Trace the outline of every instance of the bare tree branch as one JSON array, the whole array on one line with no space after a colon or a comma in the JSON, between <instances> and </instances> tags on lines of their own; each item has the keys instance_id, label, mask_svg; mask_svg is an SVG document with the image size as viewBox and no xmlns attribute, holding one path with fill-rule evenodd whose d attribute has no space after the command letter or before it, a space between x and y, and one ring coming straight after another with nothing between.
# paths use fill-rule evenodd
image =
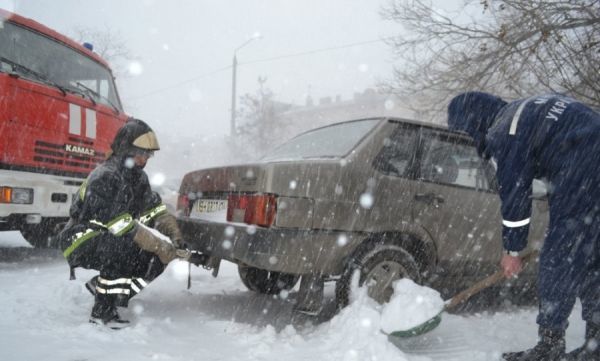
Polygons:
<instances>
[{"instance_id":1,"label":"bare tree branch","mask_svg":"<svg viewBox=\"0 0 600 361\"><path fill-rule=\"evenodd\" d=\"M600 0L465 0L464 11L457 17L451 17L424 0L391 0L381 11L382 18L400 23L408 32L387 42L399 60L391 79L380 86L400 95L423 99L422 103L412 104L421 110L442 111L450 97L461 91L481 89L509 98L525 96L540 92L559 92L573 96L594 106L600 106ZM475 8L481 11L480 15L468 16Z\"/></svg>"},{"instance_id":2,"label":"bare tree branch","mask_svg":"<svg viewBox=\"0 0 600 361\"><path fill-rule=\"evenodd\" d=\"M123 63L134 59L127 44L120 34L107 26L102 30L86 27L75 27L73 38L80 43L86 42L91 43L94 47L94 51L110 64L115 72L121 77L127 74L123 69L127 66Z\"/></svg>"}]
</instances>

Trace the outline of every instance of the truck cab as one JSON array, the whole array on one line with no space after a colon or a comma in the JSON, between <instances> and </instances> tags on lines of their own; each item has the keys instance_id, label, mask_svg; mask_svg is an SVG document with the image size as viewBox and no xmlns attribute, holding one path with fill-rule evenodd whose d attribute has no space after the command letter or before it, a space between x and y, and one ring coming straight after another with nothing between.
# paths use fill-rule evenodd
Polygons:
<instances>
[{"instance_id":1,"label":"truck cab","mask_svg":"<svg viewBox=\"0 0 600 361\"><path fill-rule=\"evenodd\" d=\"M94 167L105 159L114 135L128 118L123 109L112 72L106 61L90 49L39 23L0 8L0 231L19 230L32 245L42 247L51 246L52 235L58 230L57 226L67 220L70 204L80 185Z\"/></svg>"}]
</instances>

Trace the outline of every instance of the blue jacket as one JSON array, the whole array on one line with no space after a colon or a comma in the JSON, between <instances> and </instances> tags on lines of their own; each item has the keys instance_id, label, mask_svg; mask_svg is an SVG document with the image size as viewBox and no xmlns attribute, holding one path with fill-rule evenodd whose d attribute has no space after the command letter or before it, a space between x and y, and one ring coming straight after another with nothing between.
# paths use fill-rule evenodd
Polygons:
<instances>
[{"instance_id":1,"label":"blue jacket","mask_svg":"<svg viewBox=\"0 0 600 361\"><path fill-rule=\"evenodd\" d=\"M543 178L549 182L549 196L551 221L565 215L579 212L577 201L580 197L568 197L564 195L585 191L586 184L597 185L600 151L600 115L585 105L573 99L557 95L543 95L511 102L500 109L487 133L485 140L485 154L492 157L497 166L497 177L502 204L503 230L503 247L510 251L520 251L526 247L532 204L532 183L534 178Z\"/></svg>"}]
</instances>

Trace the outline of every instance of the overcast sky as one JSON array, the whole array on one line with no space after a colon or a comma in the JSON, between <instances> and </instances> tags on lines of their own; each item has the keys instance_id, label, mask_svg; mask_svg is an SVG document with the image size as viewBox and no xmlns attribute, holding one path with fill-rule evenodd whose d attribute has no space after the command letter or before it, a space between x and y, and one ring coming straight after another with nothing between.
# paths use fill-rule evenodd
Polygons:
<instances>
[{"instance_id":1,"label":"overcast sky","mask_svg":"<svg viewBox=\"0 0 600 361\"><path fill-rule=\"evenodd\" d=\"M258 32L263 38L253 41L238 51L238 95L257 91L259 76L267 78L266 86L273 90L278 100L303 105L308 94L317 101L320 97L341 95L344 99L375 85L378 80L389 78L392 70L393 58L389 47L379 40L403 31L398 24L382 20L378 11L388 0L229 0L223 1L211 0L104 0L100 1L50 0L0 0L0 7L34 19L62 33L73 34L76 27L104 29L109 28L121 36L140 63L133 63L134 74L118 79L122 99L129 114L148 121L162 132L191 135L227 134L229 130L232 80L232 59L234 50Z\"/></svg>"}]
</instances>

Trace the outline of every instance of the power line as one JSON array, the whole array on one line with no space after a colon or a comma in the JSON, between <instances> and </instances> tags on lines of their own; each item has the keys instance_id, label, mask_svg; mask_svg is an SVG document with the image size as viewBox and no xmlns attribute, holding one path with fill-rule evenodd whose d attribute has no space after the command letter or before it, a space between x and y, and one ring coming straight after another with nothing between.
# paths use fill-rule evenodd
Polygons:
<instances>
[{"instance_id":1,"label":"power line","mask_svg":"<svg viewBox=\"0 0 600 361\"><path fill-rule=\"evenodd\" d=\"M273 57L238 63L238 66L240 66L261 63L275 61L283 59L296 57L314 54L324 52L337 50L381 42L390 39L394 37L385 37L383 38L335 46L317 49L301 52L277 56ZM129 98L131 101L149 96L181 86L194 81L214 75L232 68L233 66L229 65L204 74L199 75L177 83L136 96Z\"/></svg>"},{"instance_id":2,"label":"power line","mask_svg":"<svg viewBox=\"0 0 600 361\"><path fill-rule=\"evenodd\" d=\"M229 66L223 67L207 73L193 77L188 79L171 85L166 87L156 89L147 93L142 94L138 96L131 97L130 99L133 100L142 98L162 92L168 90L172 89L191 82L195 81L199 79L208 77L232 68L230 64Z\"/></svg>"},{"instance_id":3,"label":"power line","mask_svg":"<svg viewBox=\"0 0 600 361\"><path fill-rule=\"evenodd\" d=\"M381 39L365 41L354 43L337 46L318 49L285 55L245 62L239 63L238 65L254 64L257 63L273 61L288 58L295 57L329 51L336 50L369 44L381 42L393 37L388 37L386 38L381 38Z\"/></svg>"}]
</instances>

